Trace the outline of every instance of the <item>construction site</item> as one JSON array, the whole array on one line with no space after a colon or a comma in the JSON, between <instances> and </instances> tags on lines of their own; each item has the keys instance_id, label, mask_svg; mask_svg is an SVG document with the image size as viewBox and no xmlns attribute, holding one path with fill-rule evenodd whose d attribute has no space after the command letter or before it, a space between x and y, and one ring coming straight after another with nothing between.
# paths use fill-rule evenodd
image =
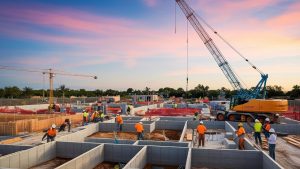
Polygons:
<instances>
[{"instance_id":1,"label":"construction site","mask_svg":"<svg viewBox=\"0 0 300 169\"><path fill-rule=\"evenodd\" d=\"M95 74L69 72L56 69L39 69L32 67L24 67L0 65L1 74L12 72L29 75L39 74L43 76L43 89L34 89L27 87L19 90L17 86L0 88L0 168L11 169L159 169L300 169L300 86L296 85L289 92L283 92L281 86L267 86L269 75L260 69L240 52L210 25L194 10L201 2L197 4L188 0L174 0L175 6L175 34L178 30L176 26L177 22L177 10L186 22L186 74L185 89L181 88L175 89L168 87L152 90L148 87L143 91L131 89L119 92L111 89L90 91L82 88L78 90L69 89L62 85L55 89L57 79L56 75L73 79L69 81L75 85L74 79L87 85L102 77ZM189 31L193 31L196 39L201 41L206 48L229 83L232 89L209 90L209 86L199 85L193 89L189 89L190 77L194 69L190 73L189 52ZM84 12L72 11L70 7L66 11L71 13L72 17L62 18L63 24L55 23L61 11L53 18L48 21L39 21L39 13L43 17L50 17L51 13L43 16L41 10L37 13L30 9L22 11L24 15L11 14L0 7L0 23L7 24L3 18L9 16L13 21L26 23L26 19L41 22L43 26L52 24L68 30L68 23L80 25L75 30L85 25L84 31L116 31L112 26L106 30L100 26L88 25L88 19L77 23L73 19L88 17L92 19L97 18ZM259 82L249 88L241 79L232 67L215 42L209 31L228 47L260 77ZM154 8L160 2L153 0L145 0L146 5L150 8ZM70 43L82 41L63 38L54 42ZM115 25L121 20L111 21L107 19L104 23ZM83 41L87 46L93 43ZM78 18L74 17L77 13L81 14ZM214 83L219 83L219 79L215 79ZM127 66L133 64L130 60ZM135 81L130 77L128 81ZM129 53L135 55L131 50Z\"/></svg>"}]
</instances>

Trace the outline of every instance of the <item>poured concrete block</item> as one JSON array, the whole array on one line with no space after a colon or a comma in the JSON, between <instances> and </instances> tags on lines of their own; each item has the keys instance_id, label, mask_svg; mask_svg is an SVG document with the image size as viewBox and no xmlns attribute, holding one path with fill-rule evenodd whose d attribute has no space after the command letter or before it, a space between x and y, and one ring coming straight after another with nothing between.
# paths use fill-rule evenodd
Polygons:
<instances>
[{"instance_id":1,"label":"poured concrete block","mask_svg":"<svg viewBox=\"0 0 300 169\"><path fill-rule=\"evenodd\" d=\"M225 146L226 149L236 149L237 147L236 143L234 141L230 140L229 141L226 137L223 142Z\"/></svg>"},{"instance_id":2,"label":"poured concrete block","mask_svg":"<svg viewBox=\"0 0 300 169\"><path fill-rule=\"evenodd\" d=\"M233 135L235 135L231 132L226 132L225 134L225 138L230 139L228 140L232 140L233 139Z\"/></svg>"}]
</instances>

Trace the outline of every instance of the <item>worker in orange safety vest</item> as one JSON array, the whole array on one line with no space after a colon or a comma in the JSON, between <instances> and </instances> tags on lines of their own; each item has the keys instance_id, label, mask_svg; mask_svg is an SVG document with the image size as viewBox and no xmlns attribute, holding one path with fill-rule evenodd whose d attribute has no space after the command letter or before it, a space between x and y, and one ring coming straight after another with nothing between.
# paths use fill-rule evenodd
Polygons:
<instances>
[{"instance_id":1,"label":"worker in orange safety vest","mask_svg":"<svg viewBox=\"0 0 300 169\"><path fill-rule=\"evenodd\" d=\"M122 131L123 121L122 116L119 115L121 114L117 114L116 119L115 119L117 123L118 127L118 130L121 131Z\"/></svg>"},{"instance_id":2,"label":"worker in orange safety vest","mask_svg":"<svg viewBox=\"0 0 300 169\"><path fill-rule=\"evenodd\" d=\"M43 137L42 140L43 141L46 136L47 138L47 142L54 141L56 136L56 125L54 124L52 124L51 128L49 128Z\"/></svg>"},{"instance_id":3,"label":"worker in orange safety vest","mask_svg":"<svg viewBox=\"0 0 300 169\"><path fill-rule=\"evenodd\" d=\"M238 131L237 129L236 133L239 139L239 150L245 150L244 142L245 142L244 138L245 134L245 128L244 130L243 125L244 124L240 123L238 125Z\"/></svg>"},{"instance_id":4,"label":"worker in orange safety vest","mask_svg":"<svg viewBox=\"0 0 300 169\"><path fill-rule=\"evenodd\" d=\"M197 131L199 136L198 139L199 139L198 148L201 144L203 148L204 147L205 137L205 133L207 130L204 124L203 125L203 121L200 121L200 123L197 127Z\"/></svg>"},{"instance_id":5,"label":"worker in orange safety vest","mask_svg":"<svg viewBox=\"0 0 300 169\"><path fill-rule=\"evenodd\" d=\"M143 123L141 122L139 122L135 124L135 128L137 132L137 140L143 140L143 130L144 132Z\"/></svg>"},{"instance_id":6,"label":"worker in orange safety vest","mask_svg":"<svg viewBox=\"0 0 300 169\"><path fill-rule=\"evenodd\" d=\"M265 122L263 126L263 132L265 136L266 140L267 138L267 141L270 135L269 129L270 130L271 129L270 120L271 119L267 118L266 117Z\"/></svg>"}]
</instances>

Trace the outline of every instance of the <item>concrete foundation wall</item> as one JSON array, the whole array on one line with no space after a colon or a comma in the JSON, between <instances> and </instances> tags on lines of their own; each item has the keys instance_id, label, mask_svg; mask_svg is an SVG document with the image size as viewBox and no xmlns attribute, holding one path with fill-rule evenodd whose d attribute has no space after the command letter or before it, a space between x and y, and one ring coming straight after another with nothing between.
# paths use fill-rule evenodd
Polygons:
<instances>
[{"instance_id":1,"label":"concrete foundation wall","mask_svg":"<svg viewBox=\"0 0 300 169\"><path fill-rule=\"evenodd\" d=\"M126 163L130 161L143 147L144 146L121 145L123 144L104 144L104 151L105 155L104 157L104 161L113 162L119 162Z\"/></svg>"},{"instance_id":2,"label":"concrete foundation wall","mask_svg":"<svg viewBox=\"0 0 300 169\"><path fill-rule=\"evenodd\" d=\"M96 143L87 143L69 142L56 142L56 157L65 158L74 158L98 146L100 145Z\"/></svg>"},{"instance_id":3,"label":"concrete foundation wall","mask_svg":"<svg viewBox=\"0 0 300 169\"><path fill-rule=\"evenodd\" d=\"M236 128L235 128L231 125L232 124L226 121L225 124L225 128L226 132L228 132L232 133L233 137L233 141L238 145L238 139L236 133L235 135ZM245 138L245 140L244 145L246 150L257 150L253 147L255 146L247 139L249 138Z\"/></svg>"},{"instance_id":4,"label":"concrete foundation wall","mask_svg":"<svg viewBox=\"0 0 300 169\"><path fill-rule=\"evenodd\" d=\"M0 144L0 152L1 156L2 156L13 153L24 150L26 150L33 147L34 146L19 145L8 145Z\"/></svg>"},{"instance_id":5,"label":"concrete foundation wall","mask_svg":"<svg viewBox=\"0 0 300 169\"><path fill-rule=\"evenodd\" d=\"M225 129L225 122L223 121L206 121L204 120L203 122L207 129ZM190 129L196 129L199 124L199 121L195 120L197 121L188 121L187 127Z\"/></svg>"},{"instance_id":6,"label":"concrete foundation wall","mask_svg":"<svg viewBox=\"0 0 300 169\"><path fill-rule=\"evenodd\" d=\"M186 121L183 129L181 135L179 142L183 142L186 132L187 128L187 121Z\"/></svg>"},{"instance_id":7,"label":"concrete foundation wall","mask_svg":"<svg viewBox=\"0 0 300 169\"><path fill-rule=\"evenodd\" d=\"M143 140L139 140L138 142L137 140L137 145L148 145L163 146L168 146L183 147L189 147L189 143L178 142L162 141L153 141Z\"/></svg>"},{"instance_id":8,"label":"concrete foundation wall","mask_svg":"<svg viewBox=\"0 0 300 169\"><path fill-rule=\"evenodd\" d=\"M15 153L0 157L0 167L9 168L29 168L42 163L50 160L56 157L56 142L51 142L49 143L43 144L26 150L20 151Z\"/></svg>"},{"instance_id":9,"label":"concrete foundation wall","mask_svg":"<svg viewBox=\"0 0 300 169\"><path fill-rule=\"evenodd\" d=\"M63 141L84 142L84 138L93 134L94 133L98 132L99 130L99 123L93 123L83 127L81 127L81 130L61 137L56 140L59 141ZM102 123L100 123L100 124L104 124Z\"/></svg>"},{"instance_id":10,"label":"concrete foundation wall","mask_svg":"<svg viewBox=\"0 0 300 169\"><path fill-rule=\"evenodd\" d=\"M262 153L259 151L251 151L243 150L245 151L235 150L221 150L223 151L212 149L198 149L192 148L192 167L204 167L209 168L236 169L247 169L262 168Z\"/></svg>"},{"instance_id":11,"label":"concrete foundation wall","mask_svg":"<svg viewBox=\"0 0 300 169\"><path fill-rule=\"evenodd\" d=\"M151 146L147 146L147 161L149 164L162 165L167 165L178 166L180 165L185 166L188 152L189 149L188 148L176 147L167 147Z\"/></svg>"},{"instance_id":12,"label":"concrete foundation wall","mask_svg":"<svg viewBox=\"0 0 300 169\"><path fill-rule=\"evenodd\" d=\"M186 121L165 121L159 120L161 121L156 121L155 124L155 129L158 130L166 129L167 130L182 130L184 128L185 122Z\"/></svg>"},{"instance_id":13,"label":"concrete foundation wall","mask_svg":"<svg viewBox=\"0 0 300 169\"><path fill-rule=\"evenodd\" d=\"M191 161L192 159L192 149L190 148L188 152L188 153L186 161L185 169L191 169L192 165Z\"/></svg>"},{"instance_id":14,"label":"concrete foundation wall","mask_svg":"<svg viewBox=\"0 0 300 169\"><path fill-rule=\"evenodd\" d=\"M98 165L100 163L104 161L104 145L98 145L98 146L86 152L70 161L56 168L57 169L92 169Z\"/></svg>"},{"instance_id":15,"label":"concrete foundation wall","mask_svg":"<svg viewBox=\"0 0 300 169\"><path fill-rule=\"evenodd\" d=\"M115 139L103 138L96 138L86 137L85 140L85 142L101 143L113 143L113 144L115 143ZM132 140L128 140L118 139L118 144L133 144L137 141Z\"/></svg>"},{"instance_id":16,"label":"concrete foundation wall","mask_svg":"<svg viewBox=\"0 0 300 169\"><path fill-rule=\"evenodd\" d=\"M133 158L129 161L123 169L137 169L144 168L144 167L147 163L147 146L144 146Z\"/></svg>"},{"instance_id":17,"label":"concrete foundation wall","mask_svg":"<svg viewBox=\"0 0 300 169\"><path fill-rule=\"evenodd\" d=\"M99 131L110 132L116 131L117 127L117 123L100 123L99 126ZM124 123L123 126L122 131L125 132L136 132L135 125L135 123ZM144 132L148 132L148 133L153 131L154 129L154 127L155 125L153 121L151 124L143 124L144 128Z\"/></svg>"},{"instance_id":18,"label":"concrete foundation wall","mask_svg":"<svg viewBox=\"0 0 300 169\"><path fill-rule=\"evenodd\" d=\"M193 117L168 117L162 116L161 115L160 120L164 120L179 121L185 121L189 120L192 121L193 119Z\"/></svg>"},{"instance_id":19,"label":"concrete foundation wall","mask_svg":"<svg viewBox=\"0 0 300 169\"><path fill-rule=\"evenodd\" d=\"M125 117L126 116L122 117L124 121L127 120L134 120L141 121L139 120L143 119L143 117L133 116L127 116Z\"/></svg>"},{"instance_id":20,"label":"concrete foundation wall","mask_svg":"<svg viewBox=\"0 0 300 169\"><path fill-rule=\"evenodd\" d=\"M263 162L262 165L263 169L285 169L281 166L269 156L264 152L262 152L263 156L262 158Z\"/></svg>"}]
</instances>

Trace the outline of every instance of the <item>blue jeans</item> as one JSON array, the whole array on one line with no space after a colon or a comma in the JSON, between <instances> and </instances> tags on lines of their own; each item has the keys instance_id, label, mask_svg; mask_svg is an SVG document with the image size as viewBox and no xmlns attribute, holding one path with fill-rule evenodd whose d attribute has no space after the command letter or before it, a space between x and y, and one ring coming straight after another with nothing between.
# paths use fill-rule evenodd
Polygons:
<instances>
[{"instance_id":1,"label":"blue jeans","mask_svg":"<svg viewBox=\"0 0 300 169\"><path fill-rule=\"evenodd\" d=\"M269 138L270 134L268 131L264 131L264 134L267 140Z\"/></svg>"},{"instance_id":2,"label":"blue jeans","mask_svg":"<svg viewBox=\"0 0 300 169\"><path fill-rule=\"evenodd\" d=\"M255 139L256 144L258 144L258 139L261 146L262 144L261 133L260 132L256 132L254 133Z\"/></svg>"},{"instance_id":3,"label":"blue jeans","mask_svg":"<svg viewBox=\"0 0 300 169\"><path fill-rule=\"evenodd\" d=\"M275 160L275 144L269 144L269 154L271 158Z\"/></svg>"},{"instance_id":4,"label":"blue jeans","mask_svg":"<svg viewBox=\"0 0 300 169\"><path fill-rule=\"evenodd\" d=\"M137 135L137 140L143 140L143 133L142 132L138 132Z\"/></svg>"}]
</instances>

